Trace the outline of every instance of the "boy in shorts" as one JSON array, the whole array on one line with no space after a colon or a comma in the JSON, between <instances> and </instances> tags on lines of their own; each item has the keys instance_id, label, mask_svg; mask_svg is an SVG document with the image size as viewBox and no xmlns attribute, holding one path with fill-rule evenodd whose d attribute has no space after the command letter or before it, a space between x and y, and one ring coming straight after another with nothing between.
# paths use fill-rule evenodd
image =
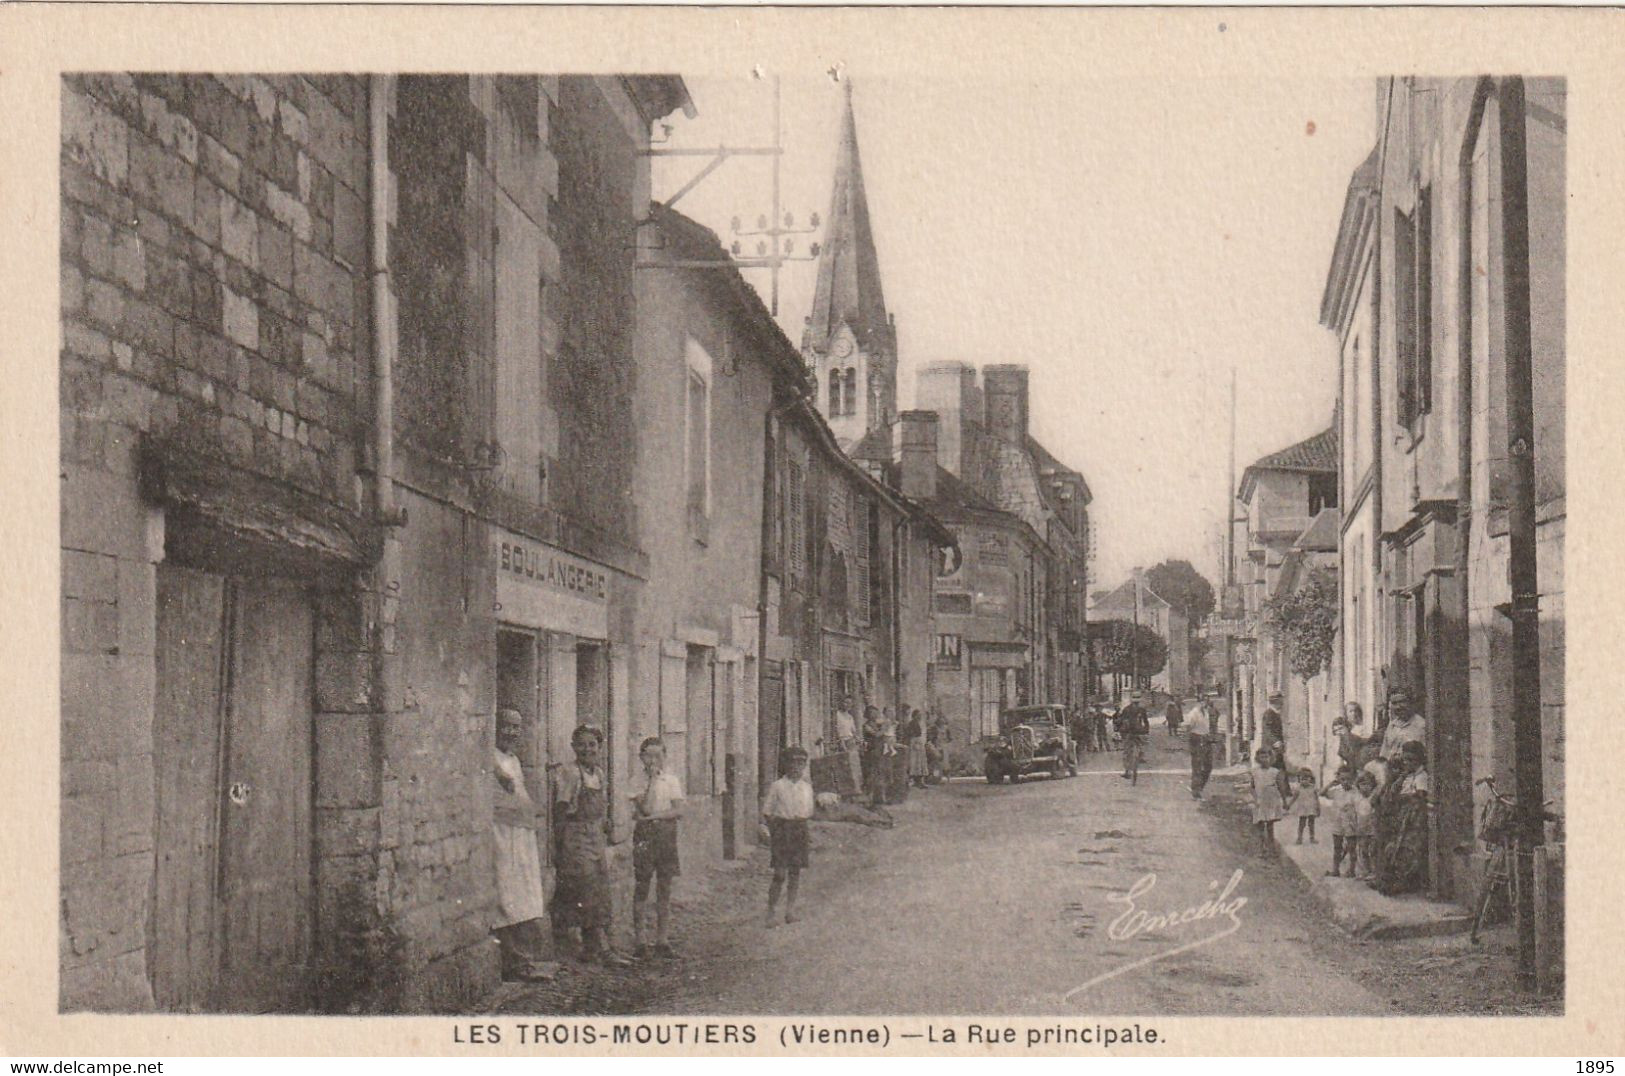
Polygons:
<instances>
[{"instance_id":1,"label":"boy in shorts","mask_svg":"<svg viewBox=\"0 0 1625 1076\"><path fill-rule=\"evenodd\" d=\"M770 842L773 876L769 891L766 924L770 929L776 925L776 909L781 892L786 896L784 922L796 922L795 908L800 873L808 864L810 843L809 824L815 809L814 789L807 779L808 753L800 747L789 747L780 753L779 778L770 786L762 808L764 837Z\"/></svg>"},{"instance_id":2,"label":"boy in shorts","mask_svg":"<svg viewBox=\"0 0 1625 1076\"><path fill-rule=\"evenodd\" d=\"M684 808L684 795L680 779L665 770L665 746L657 736L643 740L639 754L645 772L641 790L632 797L635 822L633 838L633 860L635 883L633 906L635 956L645 960L651 955L667 959L674 955L669 943L670 906L673 882L680 872L678 849L678 821ZM648 944L648 900L651 879L654 883L655 940L652 950Z\"/></svg>"}]
</instances>

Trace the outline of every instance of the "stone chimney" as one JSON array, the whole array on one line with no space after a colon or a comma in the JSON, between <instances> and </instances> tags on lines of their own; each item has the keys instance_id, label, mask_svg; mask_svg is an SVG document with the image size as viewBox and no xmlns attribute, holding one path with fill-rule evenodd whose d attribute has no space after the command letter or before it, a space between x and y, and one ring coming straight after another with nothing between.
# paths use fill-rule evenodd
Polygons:
<instances>
[{"instance_id":1,"label":"stone chimney","mask_svg":"<svg viewBox=\"0 0 1625 1076\"><path fill-rule=\"evenodd\" d=\"M979 424L981 409L976 382L976 369L966 363L949 361L935 361L922 366L917 373L915 403L917 408L936 413L938 417L937 440L939 464L946 470L956 475L962 475L965 442L971 435L965 426Z\"/></svg>"},{"instance_id":2,"label":"stone chimney","mask_svg":"<svg viewBox=\"0 0 1625 1076\"><path fill-rule=\"evenodd\" d=\"M901 492L907 497L918 500L929 500L935 497L938 462L938 414L932 411L910 410L899 414L900 445L899 450Z\"/></svg>"},{"instance_id":3,"label":"stone chimney","mask_svg":"<svg viewBox=\"0 0 1625 1076\"><path fill-rule=\"evenodd\" d=\"M1029 410L1028 388L1029 372L1024 364L1000 364L983 367L983 375L987 430L991 436L1007 443L1024 447L1027 439Z\"/></svg>"}]
</instances>

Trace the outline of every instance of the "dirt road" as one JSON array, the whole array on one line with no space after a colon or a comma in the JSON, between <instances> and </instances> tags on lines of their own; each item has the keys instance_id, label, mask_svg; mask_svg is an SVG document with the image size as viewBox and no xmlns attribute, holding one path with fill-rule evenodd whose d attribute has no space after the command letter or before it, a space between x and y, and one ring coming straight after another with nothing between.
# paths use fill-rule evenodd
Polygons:
<instances>
[{"instance_id":1,"label":"dirt road","mask_svg":"<svg viewBox=\"0 0 1625 1076\"><path fill-rule=\"evenodd\" d=\"M1289 865L1258 857L1233 782L1216 778L1204 803L1189 797L1183 748L1158 731L1137 787L1119 778L1116 756L1090 756L1078 777L1000 786L962 780L912 795L890 830L817 823L812 867L804 877L801 921L769 930L760 923L768 872L763 854L705 878L682 878L680 960L617 972L567 966L558 982L508 990L495 1007L506 1012L601 1013L1260 1015L1373 1015L1409 1011L1480 1011L1501 1006L1492 990L1500 948L1464 949L1461 938L1361 944L1341 934L1312 903ZM1489 982L1476 996L1458 989L1462 980Z\"/></svg>"}]
</instances>

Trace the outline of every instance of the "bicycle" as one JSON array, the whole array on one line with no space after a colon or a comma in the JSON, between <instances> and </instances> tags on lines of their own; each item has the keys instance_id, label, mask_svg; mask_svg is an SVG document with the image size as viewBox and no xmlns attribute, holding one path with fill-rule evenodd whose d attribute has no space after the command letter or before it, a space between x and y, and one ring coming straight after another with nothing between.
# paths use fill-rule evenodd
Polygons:
<instances>
[{"instance_id":1,"label":"bicycle","mask_svg":"<svg viewBox=\"0 0 1625 1076\"><path fill-rule=\"evenodd\" d=\"M1131 780L1131 785L1137 786L1138 770L1143 750L1142 740L1138 735L1128 734L1123 737L1123 745L1125 768L1123 776Z\"/></svg>"},{"instance_id":2,"label":"bicycle","mask_svg":"<svg viewBox=\"0 0 1625 1076\"><path fill-rule=\"evenodd\" d=\"M1490 796L1481 809L1479 821L1479 837L1490 853L1485 865L1482 884L1482 893L1470 933L1470 942L1479 943L1481 930L1495 896L1499 893L1504 896L1513 921L1517 920L1521 898L1514 856L1532 853L1525 845L1518 804L1514 798L1499 792L1493 777L1484 777L1475 784L1487 786ZM1541 810L1542 823L1559 821L1559 816L1547 809L1553 801L1546 801Z\"/></svg>"}]
</instances>

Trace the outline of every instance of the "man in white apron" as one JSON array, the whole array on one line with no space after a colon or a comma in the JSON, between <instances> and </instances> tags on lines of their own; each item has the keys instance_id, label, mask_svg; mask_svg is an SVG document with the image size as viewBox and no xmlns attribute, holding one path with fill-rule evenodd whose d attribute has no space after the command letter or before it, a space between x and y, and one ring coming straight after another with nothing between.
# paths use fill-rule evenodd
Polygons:
<instances>
[{"instance_id":1,"label":"man in white apron","mask_svg":"<svg viewBox=\"0 0 1625 1076\"><path fill-rule=\"evenodd\" d=\"M501 949L502 974L505 981L533 981L552 977L552 966L544 960L547 943L542 921L546 911L537 833L542 824L526 787L522 765L516 753L523 733L523 719L516 710L505 709L498 712L494 761L495 781L493 823L494 857L498 896L497 914L493 929Z\"/></svg>"}]
</instances>

